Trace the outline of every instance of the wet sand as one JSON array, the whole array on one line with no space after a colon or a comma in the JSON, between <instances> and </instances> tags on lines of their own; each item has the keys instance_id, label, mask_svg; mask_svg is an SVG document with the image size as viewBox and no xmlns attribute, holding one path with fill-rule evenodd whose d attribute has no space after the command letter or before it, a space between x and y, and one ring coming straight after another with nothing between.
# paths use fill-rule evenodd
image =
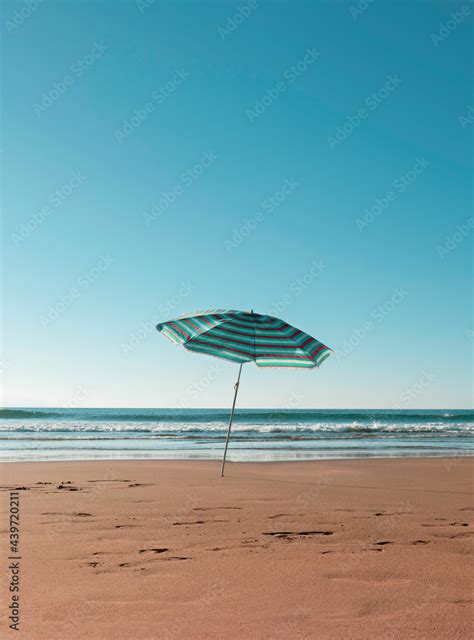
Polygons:
<instances>
[{"instance_id":1,"label":"wet sand","mask_svg":"<svg viewBox=\"0 0 474 640\"><path fill-rule=\"evenodd\" d=\"M8 560L3 560L0 590L2 598L1 637L37 639L73 639L278 638L356 639L467 638L473 635L473 588L472 545L474 515L472 458L295 462L258 464L228 463L226 479L219 478L219 463L195 461L132 461L21 463L1 465L2 548L7 550L10 489L20 495L20 632L8 630L9 580Z\"/></svg>"}]
</instances>

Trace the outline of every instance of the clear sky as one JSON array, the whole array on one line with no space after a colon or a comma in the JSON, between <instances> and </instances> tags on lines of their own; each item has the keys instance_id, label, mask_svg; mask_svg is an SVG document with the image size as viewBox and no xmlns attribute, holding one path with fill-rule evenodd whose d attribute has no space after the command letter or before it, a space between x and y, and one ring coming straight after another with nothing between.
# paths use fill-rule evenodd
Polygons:
<instances>
[{"instance_id":1,"label":"clear sky","mask_svg":"<svg viewBox=\"0 0 474 640\"><path fill-rule=\"evenodd\" d=\"M244 367L239 401L246 407L470 407L472 403L472 261L473 5L466 2L217 2L52 2L3 2L2 23L3 318L2 333L3 406L228 407L237 370L234 364L196 355L173 345L153 329L156 323L195 309L238 308L280 316L336 350L319 370L299 371Z\"/></svg>"}]
</instances>

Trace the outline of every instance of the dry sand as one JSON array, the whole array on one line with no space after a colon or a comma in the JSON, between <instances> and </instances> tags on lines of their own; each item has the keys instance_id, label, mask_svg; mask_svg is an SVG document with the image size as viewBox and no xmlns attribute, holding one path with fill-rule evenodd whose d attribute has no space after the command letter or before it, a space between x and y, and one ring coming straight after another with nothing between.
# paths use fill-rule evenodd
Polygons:
<instances>
[{"instance_id":1,"label":"dry sand","mask_svg":"<svg viewBox=\"0 0 474 640\"><path fill-rule=\"evenodd\" d=\"M8 630L8 561L3 559L1 633L4 638L53 639L276 638L359 639L472 638L473 575L470 555L473 535L472 464L471 459L400 459L261 464L228 464L226 479L218 478L219 463L195 461L124 461L10 464L2 466L2 549L6 548L10 488L21 487L21 532L20 633Z\"/></svg>"}]
</instances>

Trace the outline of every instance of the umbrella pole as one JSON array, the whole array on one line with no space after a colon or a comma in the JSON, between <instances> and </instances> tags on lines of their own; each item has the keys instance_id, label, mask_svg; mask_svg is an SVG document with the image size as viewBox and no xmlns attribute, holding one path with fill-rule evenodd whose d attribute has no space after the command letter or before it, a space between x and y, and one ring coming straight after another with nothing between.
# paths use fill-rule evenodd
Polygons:
<instances>
[{"instance_id":1,"label":"umbrella pole","mask_svg":"<svg viewBox=\"0 0 474 640\"><path fill-rule=\"evenodd\" d=\"M224 478L224 472L226 457L230 435L233 418L235 407L237 395L239 387L242 368L243 363L241 363L239 369L237 380L234 387L235 391L234 396L229 422L226 440L224 453L222 463L220 476Z\"/></svg>"}]
</instances>

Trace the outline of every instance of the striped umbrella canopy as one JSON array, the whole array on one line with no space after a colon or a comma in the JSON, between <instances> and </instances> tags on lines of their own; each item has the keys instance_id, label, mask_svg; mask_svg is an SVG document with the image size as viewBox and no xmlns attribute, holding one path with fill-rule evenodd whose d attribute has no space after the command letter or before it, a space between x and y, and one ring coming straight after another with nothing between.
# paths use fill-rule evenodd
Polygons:
<instances>
[{"instance_id":1,"label":"striped umbrella canopy","mask_svg":"<svg viewBox=\"0 0 474 640\"><path fill-rule=\"evenodd\" d=\"M206 354L235 362L240 364L234 395L221 471L223 477L228 444L243 363L254 362L261 367L278 367L311 368L318 367L331 354L332 350L316 339L276 317L249 312L234 310L206 310L184 315L177 318L157 325L157 330L163 334L176 344L182 344L187 350Z\"/></svg>"}]
</instances>

